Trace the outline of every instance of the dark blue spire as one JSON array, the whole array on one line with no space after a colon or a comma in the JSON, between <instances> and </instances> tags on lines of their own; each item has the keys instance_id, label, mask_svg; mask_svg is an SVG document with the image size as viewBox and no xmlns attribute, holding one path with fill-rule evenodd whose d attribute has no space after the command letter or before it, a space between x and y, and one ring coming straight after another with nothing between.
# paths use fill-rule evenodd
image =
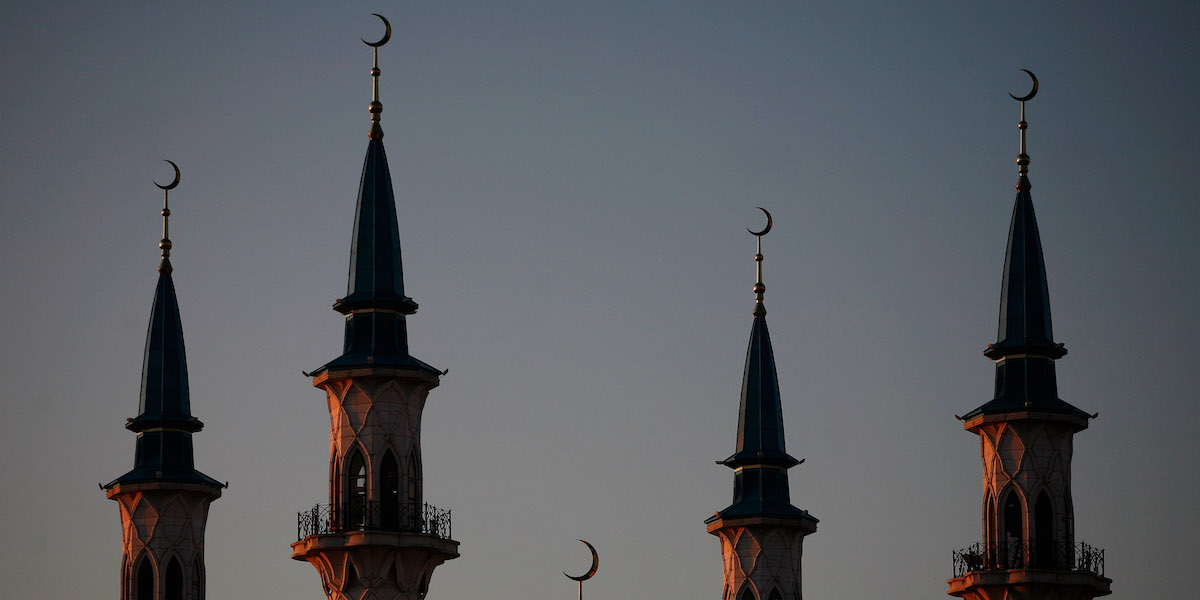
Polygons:
<instances>
[{"instance_id":1,"label":"dark blue spire","mask_svg":"<svg viewBox=\"0 0 1200 600\"><path fill-rule=\"evenodd\" d=\"M1016 197L1009 232L1002 279L1001 301L997 340L984 351L985 356L997 361L994 398L962 417L967 420L979 415L1031 410L1066 413L1082 416L1087 414L1058 398L1055 361L1067 354L1064 344L1054 343L1047 276L1043 252L1030 191L1031 185L1027 175L1030 160L1026 152L1024 101L1032 98L1032 94L1022 99L1020 153L1017 160L1019 171Z\"/></svg>"},{"instance_id":2,"label":"dark blue spire","mask_svg":"<svg viewBox=\"0 0 1200 600\"><path fill-rule=\"evenodd\" d=\"M137 433L134 469L106 485L106 489L122 484L158 481L197 483L220 487L221 483L194 469L192 434L202 429L203 423L191 414L187 365L181 321L169 258L163 256L145 346L138 417L127 420L126 428ZM169 241L164 239L169 250Z\"/></svg>"},{"instance_id":3,"label":"dark blue spire","mask_svg":"<svg viewBox=\"0 0 1200 600\"><path fill-rule=\"evenodd\" d=\"M347 295L335 302L333 309L346 316L343 354L315 371L314 374L335 368L366 367L385 367L418 370L434 376L441 372L410 355L407 340L406 316L416 313L418 305L405 294L398 220L391 178L380 123L382 105L378 98L378 46L373 46L376 64L372 67L373 99L369 106L372 121L367 152L360 181L352 239Z\"/></svg>"},{"instance_id":4,"label":"dark blue spire","mask_svg":"<svg viewBox=\"0 0 1200 600\"><path fill-rule=\"evenodd\" d=\"M765 292L762 275L761 237L770 231L772 220L766 210L768 227L760 232L750 232L758 238L757 266L758 280L754 287L756 296L751 333L746 355L740 402L736 452L720 463L735 470L733 503L709 520L768 515L777 516L800 516L815 523L816 519L791 504L787 469L802 463L786 452L783 420L778 378L763 299Z\"/></svg>"}]
</instances>

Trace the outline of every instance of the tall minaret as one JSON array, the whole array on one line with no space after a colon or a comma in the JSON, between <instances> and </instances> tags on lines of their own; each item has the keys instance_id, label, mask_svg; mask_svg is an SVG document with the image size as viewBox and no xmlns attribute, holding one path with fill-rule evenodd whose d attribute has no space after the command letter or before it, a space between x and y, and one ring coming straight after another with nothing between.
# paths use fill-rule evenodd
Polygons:
<instances>
[{"instance_id":1,"label":"tall minaret","mask_svg":"<svg viewBox=\"0 0 1200 600\"><path fill-rule=\"evenodd\" d=\"M1075 541L1071 483L1072 435L1087 428L1091 415L1058 398L1054 361L1068 353L1063 345L1053 340L1046 270L1030 192L1026 146L1025 102L1037 94L1038 80L1028 71L1033 80L1032 92L1022 98L1013 97L1021 102L1019 176L1004 265L997 343L988 345L984 355L996 362L995 398L961 417L966 430L979 435L983 470L982 543L953 553L955 578L950 580L948 594L973 600L1084 600L1109 594L1111 581L1104 577L1104 551Z\"/></svg>"},{"instance_id":2,"label":"tall minaret","mask_svg":"<svg viewBox=\"0 0 1200 600\"><path fill-rule=\"evenodd\" d=\"M425 598L433 570L444 561L458 557L458 542L451 539L450 513L424 503L420 433L422 413L429 391L437 386L442 372L409 355L405 316L414 314L418 304L405 295L396 209L380 123L378 48L389 40L392 30L386 19L382 18L387 31L379 42L369 43L375 55L369 142L358 195L351 251L347 295L334 303L333 309L345 316L344 354L312 372L313 385L326 391L330 419L329 502L298 514L298 541L292 544L292 559L310 561L318 569L326 594L336 600L372 598L382 600Z\"/></svg>"},{"instance_id":3,"label":"tall minaret","mask_svg":"<svg viewBox=\"0 0 1200 600\"><path fill-rule=\"evenodd\" d=\"M137 433L134 469L102 487L109 498L119 502L123 534L121 600L202 600L205 596L204 537L209 504L221 496L224 485L194 469L192 434L202 429L203 423L191 415L187 367L182 329L169 256L172 245L168 233L168 192L179 184L179 170L172 161L176 176L169 185L154 184L164 191L163 224L159 277L146 339L138 416L127 420L126 428Z\"/></svg>"},{"instance_id":4,"label":"tall minaret","mask_svg":"<svg viewBox=\"0 0 1200 600\"><path fill-rule=\"evenodd\" d=\"M765 317L761 238L769 232L773 223L769 212L760 208L767 215L767 225L761 232L751 232L757 239L757 281L753 289L756 295L751 334L746 357L740 404L736 453L719 463L734 469L733 503L706 520L708 532L720 538L723 558L723 600L801 600L801 562L803 538L816 530L818 519L791 504L787 469L802 463L786 453L780 394L772 347Z\"/></svg>"}]
</instances>

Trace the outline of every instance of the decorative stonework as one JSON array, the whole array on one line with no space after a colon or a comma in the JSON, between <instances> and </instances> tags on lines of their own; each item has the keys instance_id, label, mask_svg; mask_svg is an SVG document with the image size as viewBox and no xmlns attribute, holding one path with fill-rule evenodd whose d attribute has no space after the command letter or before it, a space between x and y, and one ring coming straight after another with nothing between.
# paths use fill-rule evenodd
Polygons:
<instances>
[{"instance_id":1,"label":"decorative stonework","mask_svg":"<svg viewBox=\"0 0 1200 600\"><path fill-rule=\"evenodd\" d=\"M222 495L220 489L204 485L166 482L117 484L107 491L107 496L118 502L122 521L123 543L121 581L121 600L134 600L137 596L139 569L147 566L153 570L156 598L169 598L168 585L173 583L167 575L172 560L177 560L183 599L204 600L204 539L209 504Z\"/></svg>"},{"instance_id":2,"label":"decorative stonework","mask_svg":"<svg viewBox=\"0 0 1200 600\"><path fill-rule=\"evenodd\" d=\"M802 600L802 568L803 538L815 530L815 525L796 519L774 519L767 517L754 517L733 521L717 520L710 525L709 531L721 540L724 585L721 600Z\"/></svg>"},{"instance_id":3,"label":"decorative stonework","mask_svg":"<svg viewBox=\"0 0 1200 600\"><path fill-rule=\"evenodd\" d=\"M458 543L416 511L423 503L420 439L422 413L429 391L439 384L438 378L421 372L383 368L366 368L322 373L313 384L326 392L330 418L330 512L315 533L293 543L292 559L309 561L319 572L326 595L335 600L419 600L425 597L435 567L458 556ZM348 470L355 457L361 457L365 468L365 491L356 494L357 476ZM394 461L392 475L385 473L389 454ZM410 511L395 515L379 514L389 510Z\"/></svg>"}]
</instances>

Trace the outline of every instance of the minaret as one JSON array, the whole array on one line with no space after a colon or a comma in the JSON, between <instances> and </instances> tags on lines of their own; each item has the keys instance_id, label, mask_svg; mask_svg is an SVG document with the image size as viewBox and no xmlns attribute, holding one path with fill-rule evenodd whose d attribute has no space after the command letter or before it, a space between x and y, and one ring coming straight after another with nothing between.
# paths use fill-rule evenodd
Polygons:
<instances>
[{"instance_id":1,"label":"minaret","mask_svg":"<svg viewBox=\"0 0 1200 600\"><path fill-rule=\"evenodd\" d=\"M984 354L996 363L995 398L961 417L966 430L979 435L983 470L982 542L953 554L954 578L948 581L950 595L973 600L1084 600L1109 594L1111 581L1104 577L1104 550L1076 542L1071 489L1071 463L1074 434L1087 428L1091 415L1058 398L1054 363L1068 351L1053 339L1046 269L1030 191L1026 145L1025 103L1037 93L1038 80L1028 71L1033 80L1032 92L1022 98L1013 97L1021 102L1019 176L1004 265L997 343L989 345Z\"/></svg>"},{"instance_id":2,"label":"minaret","mask_svg":"<svg viewBox=\"0 0 1200 600\"><path fill-rule=\"evenodd\" d=\"M803 538L816 530L818 519L791 504L787 469L802 463L786 453L784 431L777 373L765 316L761 237L770 232L773 222L767 210L761 209L767 215L768 225L760 232L751 232L757 239L757 281L753 289L756 296L751 334L746 357L740 404L736 453L719 463L735 470L733 503L706 520L708 532L720 538L723 558L723 600L798 600L802 599L801 564Z\"/></svg>"},{"instance_id":3,"label":"minaret","mask_svg":"<svg viewBox=\"0 0 1200 600\"><path fill-rule=\"evenodd\" d=\"M425 598L433 570L444 561L458 557L458 542L451 539L450 513L424 503L420 434L422 413L429 391L437 386L442 372L409 355L405 317L415 313L418 305L405 294L396 209L380 123L378 48L389 40L392 30L385 18L386 34L377 42L369 43L374 52L373 89L369 142L358 195L351 250L347 295L334 303L333 309L345 316L344 353L311 373L313 385L326 392L330 417L329 502L299 513L292 559L310 561L319 571L326 595L336 600Z\"/></svg>"},{"instance_id":4,"label":"minaret","mask_svg":"<svg viewBox=\"0 0 1200 600\"><path fill-rule=\"evenodd\" d=\"M159 275L145 347L138 417L127 419L126 428L137 433L134 469L102 487L109 498L118 502L122 519L123 545L120 599L125 600L202 600L205 596L204 538L209 503L220 497L224 485L194 469L192 434L202 429L203 423L191 415L188 376L182 329L169 256L172 245L168 233L168 192L179 184L179 169L171 162L175 170L175 180L167 185L154 184L164 191L163 230Z\"/></svg>"}]
</instances>

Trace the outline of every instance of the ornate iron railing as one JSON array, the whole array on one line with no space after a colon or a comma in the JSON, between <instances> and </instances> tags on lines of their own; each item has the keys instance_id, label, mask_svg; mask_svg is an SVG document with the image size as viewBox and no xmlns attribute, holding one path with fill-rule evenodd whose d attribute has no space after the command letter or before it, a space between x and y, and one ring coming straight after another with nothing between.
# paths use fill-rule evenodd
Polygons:
<instances>
[{"instance_id":1,"label":"ornate iron railing","mask_svg":"<svg viewBox=\"0 0 1200 600\"><path fill-rule=\"evenodd\" d=\"M977 543L967 548L952 552L954 578L973 571L995 571L1015 569L1044 569L1082 571L1104 576L1104 550L1082 542L1076 543L1055 542L1039 543L1035 540L1012 540L998 543Z\"/></svg>"},{"instance_id":2,"label":"ornate iron railing","mask_svg":"<svg viewBox=\"0 0 1200 600\"><path fill-rule=\"evenodd\" d=\"M312 509L298 512L297 539L301 540L311 535L331 534L358 531L410 532L433 535L439 538L448 540L452 539L451 511L437 508L427 503L421 505L413 503L392 504L362 499L342 504L315 505Z\"/></svg>"}]
</instances>

